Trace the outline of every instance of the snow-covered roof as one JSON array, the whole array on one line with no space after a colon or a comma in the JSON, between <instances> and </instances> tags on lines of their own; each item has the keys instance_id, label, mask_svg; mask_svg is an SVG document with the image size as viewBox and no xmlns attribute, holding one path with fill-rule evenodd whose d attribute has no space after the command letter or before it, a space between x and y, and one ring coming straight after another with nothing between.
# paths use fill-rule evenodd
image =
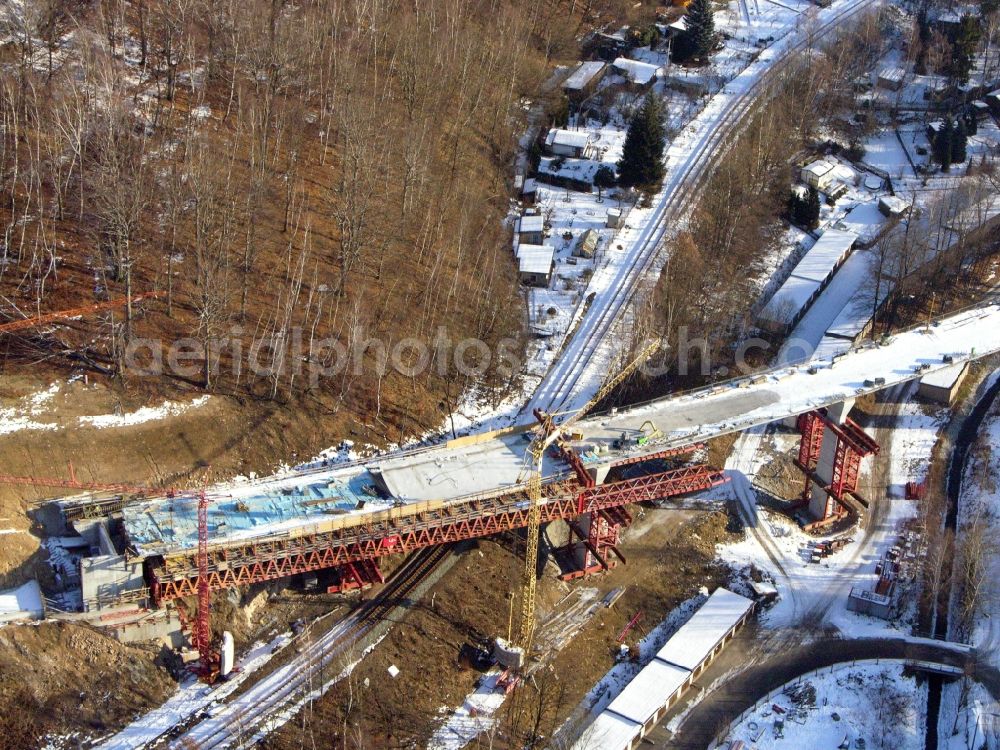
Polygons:
<instances>
[{"instance_id":1,"label":"snow-covered roof","mask_svg":"<svg viewBox=\"0 0 1000 750\"><path fill-rule=\"evenodd\" d=\"M963 362L931 373L921 378L921 384L927 385L940 388L951 389L963 374L969 364Z\"/></svg>"},{"instance_id":2,"label":"snow-covered roof","mask_svg":"<svg viewBox=\"0 0 1000 750\"><path fill-rule=\"evenodd\" d=\"M546 144L550 146L556 145L567 146L575 148L585 148L590 142L592 138L591 134L586 131L576 131L554 128L548 132L546 139Z\"/></svg>"},{"instance_id":3,"label":"snow-covered roof","mask_svg":"<svg viewBox=\"0 0 1000 750\"><path fill-rule=\"evenodd\" d=\"M673 29L680 32L686 31L687 27L686 16L682 16L682 17L673 23L669 24L669 28Z\"/></svg>"},{"instance_id":4,"label":"snow-covered roof","mask_svg":"<svg viewBox=\"0 0 1000 750\"><path fill-rule=\"evenodd\" d=\"M893 66L891 67L886 67L881 69L878 74L879 79L894 82L900 82L905 78L906 72L905 68L898 66Z\"/></svg>"},{"instance_id":5,"label":"snow-covered roof","mask_svg":"<svg viewBox=\"0 0 1000 750\"><path fill-rule=\"evenodd\" d=\"M849 253L858 236L852 232L833 229L827 229L791 272L795 276L819 282L825 281L831 272Z\"/></svg>"},{"instance_id":6,"label":"snow-covered roof","mask_svg":"<svg viewBox=\"0 0 1000 750\"><path fill-rule=\"evenodd\" d=\"M690 669L654 660L640 672L608 706L607 710L638 723L643 724L659 710L675 692L681 688L690 676Z\"/></svg>"},{"instance_id":7,"label":"snow-covered roof","mask_svg":"<svg viewBox=\"0 0 1000 750\"><path fill-rule=\"evenodd\" d=\"M998 89L986 95L984 98L989 98L1000 99L1000 89Z\"/></svg>"},{"instance_id":8,"label":"snow-covered roof","mask_svg":"<svg viewBox=\"0 0 1000 750\"><path fill-rule=\"evenodd\" d=\"M587 61L581 63L566 80L563 85L564 90L577 91L584 89L596 77L604 70L606 63L599 61Z\"/></svg>"},{"instance_id":9,"label":"snow-covered roof","mask_svg":"<svg viewBox=\"0 0 1000 750\"><path fill-rule=\"evenodd\" d=\"M519 268L519 273L546 274L551 272L555 249L548 245L520 245L518 250Z\"/></svg>"},{"instance_id":10,"label":"snow-covered roof","mask_svg":"<svg viewBox=\"0 0 1000 750\"><path fill-rule=\"evenodd\" d=\"M892 213L901 213L907 210L909 203L903 199L897 196L882 196L879 200L880 205L883 206Z\"/></svg>"},{"instance_id":11,"label":"snow-covered roof","mask_svg":"<svg viewBox=\"0 0 1000 750\"><path fill-rule=\"evenodd\" d=\"M542 244L519 243L515 252L516 257L520 259L526 255L535 255L554 254L554 246Z\"/></svg>"},{"instance_id":12,"label":"snow-covered roof","mask_svg":"<svg viewBox=\"0 0 1000 750\"><path fill-rule=\"evenodd\" d=\"M611 748L624 748L628 747L641 730L641 726L618 715L608 712L602 712L573 745L571 750L607 750Z\"/></svg>"},{"instance_id":13,"label":"snow-covered roof","mask_svg":"<svg viewBox=\"0 0 1000 750\"><path fill-rule=\"evenodd\" d=\"M646 85L662 74L664 68L648 63L634 60L622 57L618 57L613 63L613 67L619 72L627 77L630 81L639 85Z\"/></svg>"},{"instance_id":14,"label":"snow-covered roof","mask_svg":"<svg viewBox=\"0 0 1000 750\"><path fill-rule=\"evenodd\" d=\"M834 229L828 229L798 263L789 277L773 296L759 316L765 320L786 324L791 323L818 291L833 270L849 253L858 236L857 234Z\"/></svg>"},{"instance_id":15,"label":"snow-covered roof","mask_svg":"<svg viewBox=\"0 0 1000 750\"><path fill-rule=\"evenodd\" d=\"M779 289L761 312L760 317L764 320L788 325L793 322L798 314L809 302L819 289L820 283L795 276L791 276Z\"/></svg>"},{"instance_id":16,"label":"snow-covered roof","mask_svg":"<svg viewBox=\"0 0 1000 750\"><path fill-rule=\"evenodd\" d=\"M720 587L708 599L704 604L675 634L656 655L656 659L689 670L695 670L722 639L747 613L753 605L752 600Z\"/></svg>"},{"instance_id":17,"label":"snow-covered roof","mask_svg":"<svg viewBox=\"0 0 1000 750\"><path fill-rule=\"evenodd\" d=\"M835 166L831 163L823 159L817 160L802 168L802 172L812 174L818 177L822 177L831 171Z\"/></svg>"},{"instance_id":18,"label":"snow-covered roof","mask_svg":"<svg viewBox=\"0 0 1000 750\"><path fill-rule=\"evenodd\" d=\"M544 217L540 215L525 215L518 218L517 233L536 233L544 231Z\"/></svg>"}]
</instances>

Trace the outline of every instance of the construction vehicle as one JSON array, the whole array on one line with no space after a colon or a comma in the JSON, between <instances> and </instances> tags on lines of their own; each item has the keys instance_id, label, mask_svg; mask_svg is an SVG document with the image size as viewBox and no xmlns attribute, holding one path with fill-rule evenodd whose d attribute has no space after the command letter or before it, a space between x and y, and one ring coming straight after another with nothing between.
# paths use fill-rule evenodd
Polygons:
<instances>
[{"instance_id":1,"label":"construction vehicle","mask_svg":"<svg viewBox=\"0 0 1000 750\"><path fill-rule=\"evenodd\" d=\"M588 413L660 348L660 341L655 341L644 348L639 355L614 377L602 386L590 400L561 424L556 424L553 415L535 409L535 416L539 423L534 437L525 455L522 479L529 502L525 558L520 589L521 593L521 607L517 631L512 640L497 638L493 658L509 669L520 670L525 666L534 636L539 533L540 535L543 461L546 450L554 444L558 447L561 454L573 467L582 481L591 484L585 469L566 436L575 436L569 429Z\"/></svg>"},{"instance_id":2,"label":"construction vehicle","mask_svg":"<svg viewBox=\"0 0 1000 750\"><path fill-rule=\"evenodd\" d=\"M644 446L652 441L663 437L664 433L651 420L647 420L638 428L638 433L633 439L627 432L622 432L619 438L614 441L612 446L615 450L626 450L634 446Z\"/></svg>"}]
</instances>

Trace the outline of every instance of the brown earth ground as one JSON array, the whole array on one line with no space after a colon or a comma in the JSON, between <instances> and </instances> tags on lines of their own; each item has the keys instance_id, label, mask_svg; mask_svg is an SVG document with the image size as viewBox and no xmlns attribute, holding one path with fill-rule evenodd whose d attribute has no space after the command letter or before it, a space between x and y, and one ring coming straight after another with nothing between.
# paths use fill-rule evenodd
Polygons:
<instances>
[{"instance_id":1,"label":"brown earth ground","mask_svg":"<svg viewBox=\"0 0 1000 750\"><path fill-rule=\"evenodd\" d=\"M175 686L165 670L154 664L156 650L121 645L113 639L88 627L50 622L32 626L8 626L0 629L0 702L5 708L0 714L0 748L31 748L45 745L45 735L77 732L100 735L118 726L119 718L162 703Z\"/></svg>"},{"instance_id":2,"label":"brown earth ground","mask_svg":"<svg viewBox=\"0 0 1000 750\"><path fill-rule=\"evenodd\" d=\"M507 634L510 592L516 585L522 559L511 551L512 537L480 541L357 667L351 675L263 743L270 750L283 750L305 746L367 748L422 747L439 722L474 689L480 673L458 663L462 646L485 646L494 636ZM627 635L626 644L633 645L700 586L714 587L725 582L729 571L714 560L715 544L732 539L727 513L632 508L636 520L621 548L628 562L603 575L567 584L557 580L553 563L548 564L539 586L539 620L543 620L569 591L583 587L597 587L600 597L620 586L626 590L611 609L601 607L572 639L572 645L550 656L543 667L506 703L495 736L481 739L495 747L530 746L532 734L549 737L613 663L618 647L616 637L637 612L643 612L638 626ZM562 543L564 530L549 529L553 543ZM401 671L395 679L387 671L392 664ZM514 544L520 553L521 539Z\"/></svg>"}]
</instances>

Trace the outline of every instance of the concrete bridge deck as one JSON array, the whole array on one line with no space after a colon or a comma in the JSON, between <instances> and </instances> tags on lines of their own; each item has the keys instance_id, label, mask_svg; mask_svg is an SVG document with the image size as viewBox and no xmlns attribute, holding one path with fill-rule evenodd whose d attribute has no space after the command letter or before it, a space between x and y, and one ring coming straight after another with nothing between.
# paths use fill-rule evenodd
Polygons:
<instances>
[{"instance_id":1,"label":"concrete bridge deck","mask_svg":"<svg viewBox=\"0 0 1000 750\"><path fill-rule=\"evenodd\" d=\"M621 411L583 419L573 427L584 436L575 446L586 464L600 479L605 469L619 463L829 406L924 376L958 362L972 360L1000 351L1000 306L991 304L943 318L931 325L900 333L880 345L869 344L829 359L781 367L692 392L667 397ZM482 497L517 492L525 478L523 461L528 443L523 432L463 439L432 448L403 453L356 466L213 489L217 503L210 512L209 523L213 543L280 536L367 523L375 514L423 504L438 507L463 504ZM192 549L197 543L196 503L187 498L165 498L129 508L125 514L125 530L142 553L153 552L166 555ZM664 434L639 446L615 450L614 443L622 436L636 438L647 420ZM549 482L569 476L568 466L548 456L543 470Z\"/></svg>"}]
</instances>

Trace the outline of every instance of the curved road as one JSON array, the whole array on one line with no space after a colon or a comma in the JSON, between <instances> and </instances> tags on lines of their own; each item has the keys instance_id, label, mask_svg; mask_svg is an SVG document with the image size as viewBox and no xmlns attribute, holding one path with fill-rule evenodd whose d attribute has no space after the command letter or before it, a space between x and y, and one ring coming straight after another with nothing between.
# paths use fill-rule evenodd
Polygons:
<instances>
[{"instance_id":1,"label":"curved road","mask_svg":"<svg viewBox=\"0 0 1000 750\"><path fill-rule=\"evenodd\" d=\"M1000 703L1000 670L987 662L948 645L925 640L885 639L844 639L832 637L823 637L807 644L791 645L752 664L742 672L706 693L683 720L676 735L671 738L658 728L652 737L654 746L666 750L706 750L719 731L772 691L804 674L816 669L856 660L881 658L890 659L912 659L965 668ZM790 641L797 639L800 633L786 633ZM704 676L699 682L702 688L708 686Z\"/></svg>"}]
</instances>

